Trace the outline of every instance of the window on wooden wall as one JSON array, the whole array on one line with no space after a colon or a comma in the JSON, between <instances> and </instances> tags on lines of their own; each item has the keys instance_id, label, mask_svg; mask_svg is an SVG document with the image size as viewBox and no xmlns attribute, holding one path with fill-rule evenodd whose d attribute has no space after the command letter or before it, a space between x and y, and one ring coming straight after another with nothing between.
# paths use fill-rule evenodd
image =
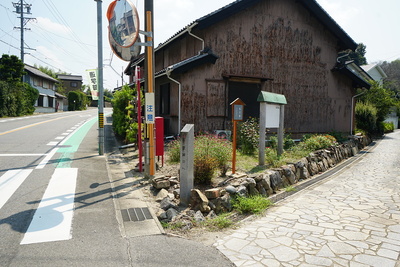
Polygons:
<instances>
[{"instance_id":1,"label":"window on wooden wall","mask_svg":"<svg viewBox=\"0 0 400 267\"><path fill-rule=\"evenodd\" d=\"M38 102L37 106L42 107L43 107L44 99L44 95L39 95Z\"/></svg>"},{"instance_id":2,"label":"window on wooden wall","mask_svg":"<svg viewBox=\"0 0 400 267\"><path fill-rule=\"evenodd\" d=\"M214 116L218 116L222 117L225 116L226 104L226 99L225 82L223 81L207 81L207 116L211 116L210 117Z\"/></svg>"},{"instance_id":3,"label":"window on wooden wall","mask_svg":"<svg viewBox=\"0 0 400 267\"><path fill-rule=\"evenodd\" d=\"M168 83L160 86L160 99L159 103L160 111L160 115L169 115L170 113L170 83Z\"/></svg>"}]
</instances>

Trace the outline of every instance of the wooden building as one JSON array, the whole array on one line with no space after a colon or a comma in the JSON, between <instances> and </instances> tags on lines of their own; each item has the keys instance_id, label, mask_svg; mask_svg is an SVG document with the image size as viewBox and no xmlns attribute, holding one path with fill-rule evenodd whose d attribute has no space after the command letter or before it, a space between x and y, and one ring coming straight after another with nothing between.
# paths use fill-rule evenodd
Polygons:
<instances>
[{"instance_id":1,"label":"wooden building","mask_svg":"<svg viewBox=\"0 0 400 267\"><path fill-rule=\"evenodd\" d=\"M198 19L177 33L164 43L158 46L155 51L156 85L156 115L164 117L166 134L177 134L186 123L195 124L196 131L207 131L231 129L231 114L230 103L238 97L245 103L245 117L259 117L259 105L257 98L261 90L285 95L288 103L285 108L285 132L297 133L350 132L351 101L357 87L369 87L368 82L346 64L339 64L338 52L349 49L353 50L358 46L331 17L313 0L238 0L210 14ZM144 55L131 61L126 71L133 81L134 70L137 65L144 67Z\"/></svg>"}]
</instances>

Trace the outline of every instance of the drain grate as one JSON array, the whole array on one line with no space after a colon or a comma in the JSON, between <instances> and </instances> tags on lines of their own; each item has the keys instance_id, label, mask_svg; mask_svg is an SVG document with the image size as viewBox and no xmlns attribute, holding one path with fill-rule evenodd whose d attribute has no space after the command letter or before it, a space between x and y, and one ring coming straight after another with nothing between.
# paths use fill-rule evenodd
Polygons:
<instances>
[{"instance_id":1,"label":"drain grate","mask_svg":"<svg viewBox=\"0 0 400 267\"><path fill-rule=\"evenodd\" d=\"M121 212L123 220L124 221L142 221L152 219L151 213L150 212L148 208L147 207L145 208L138 208L122 209Z\"/></svg>"}]
</instances>

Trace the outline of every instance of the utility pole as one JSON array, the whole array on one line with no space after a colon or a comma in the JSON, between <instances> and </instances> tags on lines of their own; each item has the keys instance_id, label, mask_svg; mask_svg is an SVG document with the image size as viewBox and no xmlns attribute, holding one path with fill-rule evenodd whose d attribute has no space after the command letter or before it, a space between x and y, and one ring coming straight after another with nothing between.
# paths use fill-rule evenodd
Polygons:
<instances>
[{"instance_id":1,"label":"utility pole","mask_svg":"<svg viewBox=\"0 0 400 267\"><path fill-rule=\"evenodd\" d=\"M145 55L145 59L146 83L145 83L147 91L154 100L154 83L155 85L154 68L155 64L154 57L154 31L153 27L154 23L153 12L154 9L153 4L154 0L145 0L145 31L147 32L146 41L147 42L151 43L151 45L146 47ZM155 175L155 151L154 128L154 123L147 123L148 141L146 157L146 174L152 177Z\"/></svg>"},{"instance_id":2,"label":"utility pole","mask_svg":"<svg viewBox=\"0 0 400 267\"><path fill-rule=\"evenodd\" d=\"M98 150L100 155L104 154L104 102L103 81L103 56L102 33L102 0L95 0L97 3L97 25L98 47L98 79L97 83L99 96L98 97L98 109L99 131L98 135L99 141L99 146Z\"/></svg>"},{"instance_id":3,"label":"utility pole","mask_svg":"<svg viewBox=\"0 0 400 267\"><path fill-rule=\"evenodd\" d=\"M16 9L15 13L20 14L20 27L14 27L14 29L20 29L21 31L21 55L20 60L21 58L22 63L24 63L24 30L30 30L30 28L24 28L29 21L31 20L35 20L35 18L26 18L25 19L24 14L31 14L31 4L24 4L24 0L20 0L20 2L14 3L13 1L13 5Z\"/></svg>"}]
</instances>

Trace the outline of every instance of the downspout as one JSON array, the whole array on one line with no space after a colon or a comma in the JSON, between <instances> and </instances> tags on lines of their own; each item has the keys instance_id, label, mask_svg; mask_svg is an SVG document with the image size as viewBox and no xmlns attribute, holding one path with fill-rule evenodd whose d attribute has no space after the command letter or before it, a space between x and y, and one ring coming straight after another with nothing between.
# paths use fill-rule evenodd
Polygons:
<instances>
[{"instance_id":1,"label":"downspout","mask_svg":"<svg viewBox=\"0 0 400 267\"><path fill-rule=\"evenodd\" d=\"M170 77L170 75L172 71L172 67L171 66L167 68L166 73L167 77L172 81L178 84L178 118L178 135L180 134L181 128L181 83L174 79Z\"/></svg>"},{"instance_id":2,"label":"downspout","mask_svg":"<svg viewBox=\"0 0 400 267\"><path fill-rule=\"evenodd\" d=\"M352 97L351 115L350 136L354 135L353 134L353 126L354 110L354 100L355 98L360 96L366 93L366 91L363 92Z\"/></svg>"},{"instance_id":3,"label":"downspout","mask_svg":"<svg viewBox=\"0 0 400 267\"><path fill-rule=\"evenodd\" d=\"M188 34L197 39L201 41L202 43L202 50L198 52L200 53L199 54L203 51L204 51L205 47L205 41L201 38L197 36L192 33L191 32L192 28L198 24L196 23L190 26L187 26L187 30Z\"/></svg>"}]
</instances>

